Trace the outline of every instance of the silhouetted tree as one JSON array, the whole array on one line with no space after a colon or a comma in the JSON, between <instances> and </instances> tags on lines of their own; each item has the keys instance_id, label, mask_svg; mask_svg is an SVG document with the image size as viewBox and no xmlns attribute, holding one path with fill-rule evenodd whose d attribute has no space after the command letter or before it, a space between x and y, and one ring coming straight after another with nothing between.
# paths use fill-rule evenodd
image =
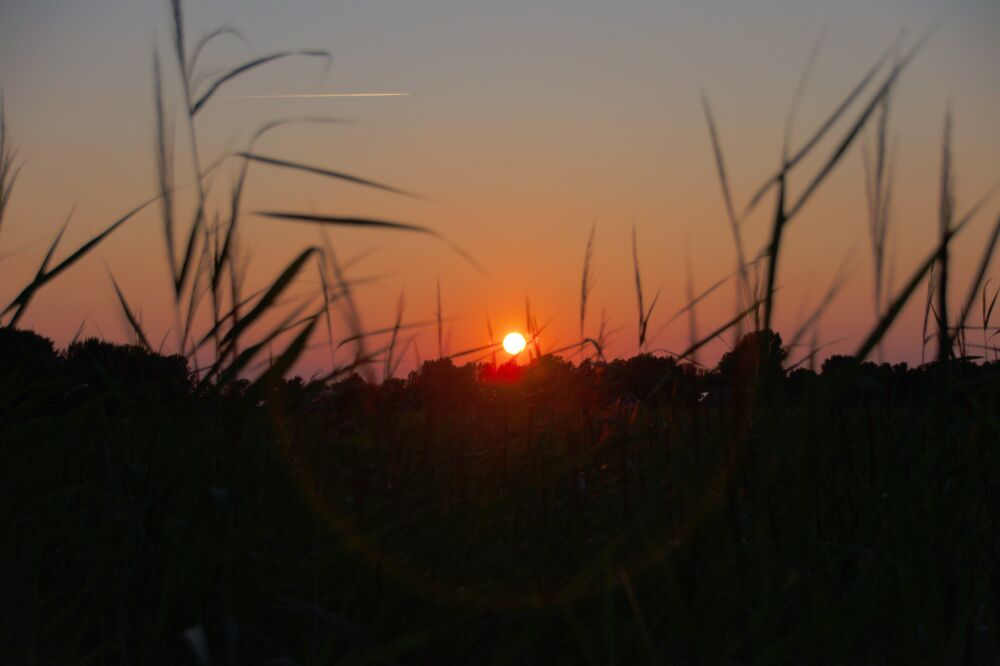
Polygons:
<instances>
[{"instance_id":1,"label":"silhouetted tree","mask_svg":"<svg viewBox=\"0 0 1000 666\"><path fill-rule=\"evenodd\" d=\"M133 405L151 401L170 403L189 395L193 387L193 380L185 358L179 355L165 356L156 354L136 345L121 345L90 338L83 341L72 343L66 350L66 371L86 386L88 394L111 393L120 402Z\"/></svg>"},{"instance_id":2,"label":"silhouetted tree","mask_svg":"<svg viewBox=\"0 0 1000 666\"><path fill-rule=\"evenodd\" d=\"M746 386L757 383L773 385L778 383L784 376L783 364L789 354L782 344L782 340L779 334L769 329L747 333L737 344L732 351L725 353L721 358L719 364L719 373L734 386Z\"/></svg>"}]
</instances>

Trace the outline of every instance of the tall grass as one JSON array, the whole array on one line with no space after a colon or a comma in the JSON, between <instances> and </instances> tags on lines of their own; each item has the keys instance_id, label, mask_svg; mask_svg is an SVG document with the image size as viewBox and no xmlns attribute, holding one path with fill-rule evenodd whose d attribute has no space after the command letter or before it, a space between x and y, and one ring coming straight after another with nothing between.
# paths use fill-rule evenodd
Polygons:
<instances>
[{"instance_id":1,"label":"tall grass","mask_svg":"<svg viewBox=\"0 0 1000 666\"><path fill-rule=\"evenodd\" d=\"M18 162L18 150L12 140L7 126L5 101L2 90L0 90L0 232L2 232L5 213L11 197L23 164Z\"/></svg>"},{"instance_id":2,"label":"tall grass","mask_svg":"<svg viewBox=\"0 0 1000 666\"><path fill-rule=\"evenodd\" d=\"M876 319L881 317L883 313L887 276L887 264L888 242L891 219L893 173L892 149L889 144L889 124L891 96L886 96L880 106L874 148L864 147L863 163L865 174L865 190L868 209L868 228L873 270L873 300ZM881 345L878 352L882 356Z\"/></svg>"},{"instance_id":3,"label":"tall grass","mask_svg":"<svg viewBox=\"0 0 1000 666\"><path fill-rule=\"evenodd\" d=\"M581 292L580 301L579 324L580 351L582 352L586 337L585 332L585 325L588 301L594 285L595 279L592 266L596 228L596 219L592 224L585 250L581 281Z\"/></svg>"},{"instance_id":4,"label":"tall grass","mask_svg":"<svg viewBox=\"0 0 1000 666\"><path fill-rule=\"evenodd\" d=\"M937 288L938 308L936 313L938 321L938 345L937 360L946 361L952 353L951 337L949 327L948 293L950 272L949 267L950 259L949 246L953 232L953 210L954 206L953 181L951 162L951 113L950 108L945 117L943 137L939 203L939 223L940 243L937 264Z\"/></svg>"},{"instance_id":5,"label":"tall grass","mask_svg":"<svg viewBox=\"0 0 1000 666\"><path fill-rule=\"evenodd\" d=\"M696 299L694 293L694 281L693 268L689 242L685 237L685 256L686 278L685 285L686 293L689 329L689 345L694 345L698 336L698 327L696 311ZM691 357L692 361L697 364L699 359L696 351Z\"/></svg>"},{"instance_id":6,"label":"tall grass","mask_svg":"<svg viewBox=\"0 0 1000 666\"><path fill-rule=\"evenodd\" d=\"M937 284L928 283L928 297L924 321L925 339L928 317L932 312L938 323L938 359L943 360L951 354L954 341L948 313L949 247L954 237L975 215L991 194L992 189L956 223L953 218L950 111L946 119L941 173L938 246L930 258L921 263L899 294L890 300L886 297L888 241L892 196L892 162L889 141L889 116L891 95L902 73L919 52L931 33L929 28L901 57L897 57L828 156L798 196L789 199L787 185L789 176L820 143L874 80L899 45L895 44L882 55L813 134L794 153L789 150L791 120L818 48L814 47L794 97L786 128L780 169L757 189L740 215L736 215L717 129L707 98L703 94L702 101L729 225L736 249L739 274L738 305L754 302L763 305L763 316L759 319L756 308L743 309L757 328L771 329L776 299L778 268L785 230L838 165L877 112L877 124L874 154L866 149L864 157L869 236L873 260L873 289L877 323L859 348L856 356L863 358L876 349L920 282L931 272ZM766 282L762 292L751 286L740 228L741 221L755 209L766 193L773 189L777 191L769 244L759 255L767 260ZM956 330L962 331L972 303L982 283L998 237L991 236L977 274L970 287L971 297L966 297ZM839 289L842 280L837 279L807 323L813 325ZM792 338L796 342L809 331L807 326L799 329ZM738 318L729 324L739 332L742 321ZM937 296L936 308L931 305L931 293ZM705 341L701 341L688 348L698 349Z\"/></svg>"},{"instance_id":7,"label":"tall grass","mask_svg":"<svg viewBox=\"0 0 1000 666\"><path fill-rule=\"evenodd\" d=\"M646 336L649 321L656 304L659 298L660 292L659 289L650 303L648 309L644 307L644 302L640 269L638 256L637 237L635 226L633 223L632 230L632 251L634 274L634 283L636 291L638 314L638 347L640 351L645 349Z\"/></svg>"}]
</instances>

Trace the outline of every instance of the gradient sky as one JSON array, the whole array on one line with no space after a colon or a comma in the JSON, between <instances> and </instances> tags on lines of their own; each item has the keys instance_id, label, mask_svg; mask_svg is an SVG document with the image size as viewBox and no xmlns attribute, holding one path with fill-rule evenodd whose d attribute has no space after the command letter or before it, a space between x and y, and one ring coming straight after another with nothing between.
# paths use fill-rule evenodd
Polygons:
<instances>
[{"instance_id":1,"label":"gradient sky","mask_svg":"<svg viewBox=\"0 0 1000 666\"><path fill-rule=\"evenodd\" d=\"M897 167L892 243L897 287L934 245L942 122L949 102L953 111L957 199L961 212L1000 178L1000 3L980 1L941 3L894 0L708 0L700 2L563 0L330 2L323 0L210 0L186 3L188 33L195 36L223 24L240 28L251 44L223 40L206 54L206 64L217 67L283 48L322 48L333 52L333 67L306 59L284 61L233 82L197 121L205 156L240 148L256 127L273 118L330 115L357 120L354 125L281 129L262 141L259 152L359 174L423 194L428 200L404 199L300 174L253 166L245 210L265 208L377 217L430 225L474 255L490 274L483 278L445 244L410 235L339 229L330 234L342 260L376 249L352 269L354 276L383 276L357 293L369 328L391 325L400 289L405 289L408 321L433 318L436 278L441 281L450 352L484 343L487 314L499 332L523 327L525 296L541 322L552 318L545 345L568 345L577 335L580 273L589 226L597 220L596 283L587 317L593 335L604 306L615 333L612 354L636 353L636 321L629 229L635 223L647 300L663 286L649 329L654 331L685 302L685 242L691 249L697 290L731 272L734 254L698 93L703 89L712 102L738 207L777 165L784 123L795 83L823 26L828 34L796 117L793 143L801 142L904 29L911 39L951 6L939 31L906 73L893 101ZM0 72L10 129L27 162L0 235L0 299L8 300L30 279L53 233L76 206L63 246L65 252L155 191L151 70L154 45L165 54L169 86L175 91L167 6L158 0L0 0ZM827 351L852 351L874 323L861 154L856 146L788 230L780 271L776 328L789 334L847 260L851 279L820 325L820 343L845 338ZM155 341L166 335L174 320L159 218L151 208L36 298L22 323L65 344L85 319L87 333L122 340L129 337L107 273L110 268ZM247 217L242 245L252 258L248 290L266 283L301 247L318 241L316 228ZM962 297L990 225L1000 210L999 197L955 244L955 298ZM885 353L890 360L919 361L922 294L890 334ZM732 316L733 290L726 286L706 301L697 314L705 332ZM408 92L391 98L238 99L242 96L320 92ZM686 322L677 321L648 343L650 348L683 349L688 338ZM747 248L759 250L768 234L769 212L764 210L746 223ZM327 351L316 349L299 366L307 374L329 362ZM435 333L428 329L418 340L423 359L436 354ZM223 198L233 176L227 162L216 181ZM796 193L817 165L814 159L790 185ZM178 182L185 182L189 156L180 150ZM725 348L718 342L702 356L712 360ZM309 276L298 290L318 288Z\"/></svg>"}]
</instances>

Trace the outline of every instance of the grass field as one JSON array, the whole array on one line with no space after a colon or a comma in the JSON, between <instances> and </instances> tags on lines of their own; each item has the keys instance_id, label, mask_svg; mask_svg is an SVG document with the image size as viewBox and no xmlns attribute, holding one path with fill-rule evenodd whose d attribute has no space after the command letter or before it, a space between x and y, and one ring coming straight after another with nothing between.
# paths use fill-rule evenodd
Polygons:
<instances>
[{"instance_id":1,"label":"grass field","mask_svg":"<svg viewBox=\"0 0 1000 666\"><path fill-rule=\"evenodd\" d=\"M997 410L1000 366L952 362L917 369L830 361L822 374L762 367L756 386L735 380L732 394L712 393L728 378L650 356L577 367L547 356L511 381L483 380L475 367L430 361L408 379L372 386L356 375L331 385L289 380L253 396L238 390L193 392L181 359L164 360L141 350L88 341L52 357L49 376L10 363L32 334L5 332L2 443L4 501L2 651L16 663L618 663L994 663L1000 653Z\"/></svg>"}]
</instances>

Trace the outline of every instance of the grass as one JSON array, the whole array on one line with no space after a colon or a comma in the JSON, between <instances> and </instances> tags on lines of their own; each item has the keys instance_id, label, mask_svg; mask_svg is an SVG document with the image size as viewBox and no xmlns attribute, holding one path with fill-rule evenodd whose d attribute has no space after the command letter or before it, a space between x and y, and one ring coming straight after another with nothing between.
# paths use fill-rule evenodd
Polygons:
<instances>
[{"instance_id":1,"label":"grass","mask_svg":"<svg viewBox=\"0 0 1000 666\"><path fill-rule=\"evenodd\" d=\"M18 661L85 659L160 663L197 662L182 633L198 628L214 662L275 659L310 664L331 658L376 661L603 661L612 650L618 661L873 663L988 663L998 654L995 586L997 459L996 366L934 365L917 371L868 364L859 370L829 364L821 377L801 371L759 391L735 376L735 401L699 407L698 396L728 377L649 356L577 367L545 356L512 384L481 384L473 370L433 361L405 382L277 383L280 363L246 389L165 397L163 377L117 374L125 365L108 363L106 380L64 402L47 399L95 374L83 349L70 349L61 375L27 386L5 372L4 485L10 497L5 572L22 572L5 600L4 650ZM943 401L939 382L947 372L960 379ZM622 398L647 395L638 406Z\"/></svg>"},{"instance_id":2,"label":"grass","mask_svg":"<svg viewBox=\"0 0 1000 666\"><path fill-rule=\"evenodd\" d=\"M640 355L610 362L604 354L613 331L603 311L596 333L587 334L587 311L594 282L595 222L584 250L577 340L559 349L542 349L545 329L525 296L526 366L496 364L498 342L487 317L488 344L452 353L445 338L440 280L433 321L405 322L402 292L392 326L365 328L346 263L340 263L326 230L343 225L417 234L444 242L480 272L476 260L431 227L346 213L256 212L259 218L315 225L321 241L299 251L265 286L247 296L242 218L252 165L337 180L396 196L417 196L407 190L335 169L255 152L260 136L292 123L340 124L333 118L282 119L266 124L242 147L203 166L196 121L220 88L249 71L292 56L330 58L325 51L287 49L214 71L203 68L201 54L215 39L244 37L230 27L210 31L189 46L180 0L171 0L172 36L195 201L191 212L177 205L176 134L158 52L153 57L157 193L56 262L63 225L32 278L0 315L0 446L3 529L0 651L14 663L640 663L995 663L1000 657L1000 530L996 523L1000 386L991 318L999 290L987 279L1000 230L997 220L957 317L950 316L951 244L990 199L955 215L949 112L943 137L938 240L894 294L887 265L892 183L889 113L892 90L927 38L889 48L797 150L791 146L791 126L823 37L813 49L793 97L777 171L738 209L730 186L720 137L707 96L701 98L735 253L735 270L696 295L690 258L686 303L653 336L686 314L691 335L686 350L644 353L657 296L645 304L634 226L631 242ZM785 345L773 328L786 230L872 124L877 123L865 173L876 320L853 356L828 358L820 374L798 366L818 363L820 319L844 282L845 266ZM36 293L86 257L122 225L157 203L176 313L174 356L157 354L124 285L110 281L137 345L75 339L65 351L17 326ZM924 342L931 315L937 325L937 362L915 369L866 362L926 280ZM738 292L733 318L699 332L695 308L732 278ZM771 191L775 200L769 241L749 256L740 225ZM0 104L0 226L20 168ZM437 356L404 379L395 374L416 338L403 332L436 325ZM331 367L312 382L286 376L324 330ZM799 193L788 186L838 127L843 131ZM735 345L713 368L698 362L698 351L732 331ZM971 362L968 319L976 299L981 300L982 363ZM214 171L226 159L239 165L233 187L222 196L212 190ZM304 274L316 269L321 289L300 293ZM809 336L811 351L792 363L788 353ZM476 355L492 362L456 366L452 360ZM557 356L566 350L580 353L577 366Z\"/></svg>"}]
</instances>

